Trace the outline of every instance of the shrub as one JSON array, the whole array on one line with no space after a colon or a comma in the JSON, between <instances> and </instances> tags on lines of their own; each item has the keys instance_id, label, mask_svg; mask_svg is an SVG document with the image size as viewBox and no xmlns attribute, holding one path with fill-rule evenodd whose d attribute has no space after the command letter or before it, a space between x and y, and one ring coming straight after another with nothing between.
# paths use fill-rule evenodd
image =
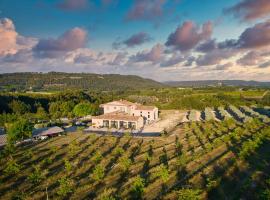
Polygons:
<instances>
[{"instance_id":1,"label":"shrub","mask_svg":"<svg viewBox=\"0 0 270 200\"><path fill-rule=\"evenodd\" d=\"M163 164L159 165L161 166L158 166L155 172L154 176L160 178L161 178L162 182L164 183L168 181L169 179L169 172L167 167Z\"/></svg>"},{"instance_id":2,"label":"shrub","mask_svg":"<svg viewBox=\"0 0 270 200\"><path fill-rule=\"evenodd\" d=\"M178 191L178 200L199 200L201 199L200 196L201 191L196 189L182 189Z\"/></svg>"},{"instance_id":3,"label":"shrub","mask_svg":"<svg viewBox=\"0 0 270 200\"><path fill-rule=\"evenodd\" d=\"M46 176L47 172L47 170L42 171L38 165L33 167L34 169L34 171L28 176L28 180L33 184L36 185L44 180Z\"/></svg>"},{"instance_id":4,"label":"shrub","mask_svg":"<svg viewBox=\"0 0 270 200\"><path fill-rule=\"evenodd\" d=\"M46 158L41 162L46 166L52 164L53 161L52 160L50 157L48 157Z\"/></svg>"},{"instance_id":5,"label":"shrub","mask_svg":"<svg viewBox=\"0 0 270 200\"><path fill-rule=\"evenodd\" d=\"M95 164L99 163L102 159L103 157L100 151L96 151L93 155L91 159Z\"/></svg>"},{"instance_id":6,"label":"shrub","mask_svg":"<svg viewBox=\"0 0 270 200\"><path fill-rule=\"evenodd\" d=\"M72 180L73 179L71 179L67 177L63 177L58 181L59 183L59 187L57 191L57 193L61 198L62 196L62 198L67 196L69 194L73 192L73 188L74 184Z\"/></svg>"},{"instance_id":7,"label":"shrub","mask_svg":"<svg viewBox=\"0 0 270 200\"><path fill-rule=\"evenodd\" d=\"M124 153L124 149L120 147L116 147L113 151L113 155L115 156L119 156L123 154Z\"/></svg>"},{"instance_id":8,"label":"shrub","mask_svg":"<svg viewBox=\"0 0 270 200\"><path fill-rule=\"evenodd\" d=\"M31 149L28 149L25 153L24 151L23 157L24 156L26 160L27 158L27 160L32 158L33 157L33 153Z\"/></svg>"},{"instance_id":9,"label":"shrub","mask_svg":"<svg viewBox=\"0 0 270 200\"><path fill-rule=\"evenodd\" d=\"M142 199L142 196L144 192L145 182L145 180L138 175L138 176L135 177L131 186L131 198L134 199Z\"/></svg>"},{"instance_id":10,"label":"shrub","mask_svg":"<svg viewBox=\"0 0 270 200\"><path fill-rule=\"evenodd\" d=\"M97 200L114 200L117 198L113 197L116 195L114 195L115 189L109 188L110 189L105 189L97 198Z\"/></svg>"},{"instance_id":11,"label":"shrub","mask_svg":"<svg viewBox=\"0 0 270 200\"><path fill-rule=\"evenodd\" d=\"M92 176L92 177L94 180L99 182L100 181L104 178L105 174L105 168L101 165L97 165L93 171Z\"/></svg>"},{"instance_id":12,"label":"shrub","mask_svg":"<svg viewBox=\"0 0 270 200\"><path fill-rule=\"evenodd\" d=\"M70 162L68 161L70 160L65 159L64 161L65 169L67 172L68 173L72 171L72 166Z\"/></svg>"},{"instance_id":13,"label":"shrub","mask_svg":"<svg viewBox=\"0 0 270 200\"><path fill-rule=\"evenodd\" d=\"M127 171L131 165L132 163L132 162L128 157L124 156L122 156L121 158L120 156L119 163L120 167L123 171Z\"/></svg>"},{"instance_id":14,"label":"shrub","mask_svg":"<svg viewBox=\"0 0 270 200\"><path fill-rule=\"evenodd\" d=\"M18 164L16 162L12 157L10 160L8 160L6 168L4 169L4 173L7 175L13 175L17 174L20 170L21 166Z\"/></svg>"}]
</instances>

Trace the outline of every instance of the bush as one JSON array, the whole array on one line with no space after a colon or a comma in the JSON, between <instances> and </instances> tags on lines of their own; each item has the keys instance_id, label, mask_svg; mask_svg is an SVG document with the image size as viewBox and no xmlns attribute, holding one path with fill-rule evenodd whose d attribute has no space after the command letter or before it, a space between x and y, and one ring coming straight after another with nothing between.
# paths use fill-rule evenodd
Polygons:
<instances>
[{"instance_id":1,"label":"bush","mask_svg":"<svg viewBox=\"0 0 270 200\"><path fill-rule=\"evenodd\" d=\"M28 150L24 152L23 156L24 156L26 160L31 159L33 157L33 153L31 149L28 149Z\"/></svg>"},{"instance_id":2,"label":"bush","mask_svg":"<svg viewBox=\"0 0 270 200\"><path fill-rule=\"evenodd\" d=\"M43 181L46 178L47 170L42 171L38 165L33 167L34 169L33 173L32 173L28 176L28 180L33 184L36 185Z\"/></svg>"},{"instance_id":3,"label":"bush","mask_svg":"<svg viewBox=\"0 0 270 200\"><path fill-rule=\"evenodd\" d=\"M96 151L93 155L91 159L95 164L99 163L102 159L103 157L100 151Z\"/></svg>"},{"instance_id":4,"label":"bush","mask_svg":"<svg viewBox=\"0 0 270 200\"><path fill-rule=\"evenodd\" d=\"M65 159L64 161L65 169L67 172L68 173L72 171L72 166L70 162L68 161L70 160Z\"/></svg>"},{"instance_id":5,"label":"bush","mask_svg":"<svg viewBox=\"0 0 270 200\"><path fill-rule=\"evenodd\" d=\"M162 165L158 166L156 170L155 169L155 173L154 176L160 178L161 178L162 182L164 183L168 181L169 179L169 172L167 167L163 164L160 164Z\"/></svg>"},{"instance_id":6,"label":"bush","mask_svg":"<svg viewBox=\"0 0 270 200\"><path fill-rule=\"evenodd\" d=\"M92 177L94 180L99 182L100 181L104 178L105 174L105 168L101 165L97 165L93 171L92 176Z\"/></svg>"},{"instance_id":7,"label":"bush","mask_svg":"<svg viewBox=\"0 0 270 200\"><path fill-rule=\"evenodd\" d=\"M200 190L192 189L182 189L178 191L178 200L199 200L201 199L200 196L201 191Z\"/></svg>"},{"instance_id":8,"label":"bush","mask_svg":"<svg viewBox=\"0 0 270 200\"><path fill-rule=\"evenodd\" d=\"M74 184L72 180L73 179L71 179L67 177L63 177L58 181L59 183L60 184L58 189L57 192L58 195L63 198L64 197L65 197L69 194L73 192L73 188Z\"/></svg>"},{"instance_id":9,"label":"bush","mask_svg":"<svg viewBox=\"0 0 270 200\"><path fill-rule=\"evenodd\" d=\"M138 175L138 176L135 177L131 186L131 198L134 199L142 199L142 198L144 191L145 184L145 180Z\"/></svg>"},{"instance_id":10,"label":"bush","mask_svg":"<svg viewBox=\"0 0 270 200\"><path fill-rule=\"evenodd\" d=\"M120 168L125 172L128 170L132 163L132 162L128 157L124 156L122 156L121 158L120 156L119 162Z\"/></svg>"},{"instance_id":11,"label":"bush","mask_svg":"<svg viewBox=\"0 0 270 200\"><path fill-rule=\"evenodd\" d=\"M97 200L115 200L116 198L114 196L115 189L109 188L110 189L105 189L97 198Z\"/></svg>"},{"instance_id":12,"label":"bush","mask_svg":"<svg viewBox=\"0 0 270 200\"><path fill-rule=\"evenodd\" d=\"M13 175L17 174L20 170L21 166L18 164L17 164L15 160L14 161L12 157L7 163L7 165L5 169L4 168L4 173L7 175Z\"/></svg>"}]
</instances>

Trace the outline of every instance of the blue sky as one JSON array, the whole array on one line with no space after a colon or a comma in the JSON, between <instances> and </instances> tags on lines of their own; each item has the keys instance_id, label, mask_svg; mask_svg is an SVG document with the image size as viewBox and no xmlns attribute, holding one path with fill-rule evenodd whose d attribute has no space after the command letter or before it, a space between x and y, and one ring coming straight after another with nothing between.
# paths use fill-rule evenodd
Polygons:
<instances>
[{"instance_id":1,"label":"blue sky","mask_svg":"<svg viewBox=\"0 0 270 200\"><path fill-rule=\"evenodd\" d=\"M163 80L174 79L181 80L182 76L172 77L169 72L176 70L176 74L187 71L184 62L193 56L196 64L191 67L190 73L197 74L203 74L203 69L198 70L198 63L207 63L200 62L196 56L207 56L209 52L200 52L196 50L198 46L211 40L215 40L216 45L225 41L234 39L236 42L245 31L259 23L266 23L269 17L269 1L264 0L242 0L164 0L56 0L0 0L0 19L6 19L10 20L18 37L23 37L25 41L30 41L27 47L17 46L10 49L12 45L7 45L2 47L3 54L0 58L0 65L7 66L5 62L8 60L11 67L7 69L0 68L0 72L23 71L48 71L53 70L66 71L62 67L64 63L59 62L64 59L71 68L78 65L79 71L108 73L138 74L144 76L148 76L151 67L158 74L165 73ZM261 48L247 47L240 51L232 52L230 56L224 56L217 62L208 62L207 66L218 67L229 63L233 63L234 68L230 67L235 72L234 76L227 76L226 79L237 79L240 71L237 60L254 50L261 52ZM79 46L74 45L62 47L61 52L50 45L53 43L62 44L68 35L78 34L82 37L88 37ZM24 53L31 50L28 62L40 66L36 68L24 68L22 62L11 62L14 56L26 56L21 52L25 48ZM108 64L89 62L99 60L100 53L105 54L103 60L115 59L117 53L121 53L121 58L126 56L125 61L117 66ZM195 34L193 38L186 38L195 41L186 48L181 47L185 42L180 43L176 37L182 37L183 31L189 27L193 30L190 34ZM253 67L243 79L259 79ZM174 66L160 67L161 63L177 57L179 62L173 62ZM211 31L204 37L203 28L209 22ZM105 67L104 71L100 69L95 69L94 65L101 65ZM80 63L69 62L73 55ZM73 28L78 28L84 31L87 36L81 33ZM143 65L148 67L148 72L142 72ZM167 42L169 37L174 33L174 37L171 42ZM222 74L221 70L215 70L218 77ZM127 39L135 44L127 46ZM114 48L112 43L118 43L119 48ZM208 70L203 78L209 79ZM188 77L188 79L196 79L197 75ZM51 54L45 58L44 51ZM153 58L158 53L160 60ZM260 65L265 64L268 60L264 59ZM224 54L225 49L217 49ZM262 73L262 69L258 69L257 74ZM163 45L158 47L158 50L154 48L158 44ZM225 54L233 48L228 47ZM169 52L161 55L160 51ZM157 79L156 75L150 78ZM88 59L86 54L91 54ZM46 64L46 70L42 67ZM151 52L151 49L158 52ZM144 39L139 36L144 35ZM37 56L35 51L39 51ZM237 58L232 57L237 54ZM54 65L50 69L49 65ZM224 72L229 70L224 68ZM264 70L268 71L267 66Z\"/></svg>"}]
</instances>

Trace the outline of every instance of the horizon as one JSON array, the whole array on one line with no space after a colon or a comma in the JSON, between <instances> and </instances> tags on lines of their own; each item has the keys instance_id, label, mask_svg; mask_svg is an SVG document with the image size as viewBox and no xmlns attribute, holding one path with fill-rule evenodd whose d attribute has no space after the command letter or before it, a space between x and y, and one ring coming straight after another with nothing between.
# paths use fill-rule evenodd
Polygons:
<instances>
[{"instance_id":1,"label":"horizon","mask_svg":"<svg viewBox=\"0 0 270 200\"><path fill-rule=\"evenodd\" d=\"M141 78L146 79L152 80L161 83L178 82L192 82L209 81L235 81L252 82L269 83L270 83L270 81L266 81L254 80L233 79L209 79L185 80L179 80L161 81L145 77L139 75L129 74L117 74L113 73L101 74L89 72L68 72L58 71L40 72L34 72L26 71L24 72L14 72L0 73L0 75L8 74L23 73L36 73L40 74L57 73L75 74L86 74L103 75L113 75L130 76L136 76Z\"/></svg>"},{"instance_id":2,"label":"horizon","mask_svg":"<svg viewBox=\"0 0 270 200\"><path fill-rule=\"evenodd\" d=\"M33 72L40 72L44 73L53 72L133 75L162 82L178 81L237 80L266 82L270 81L270 0L239 0L217 1L205 0L203 4L195 0L135 0L131 1L113 0L59 0L55 1L43 0L36 1L32 0L25 2L17 0L1 0L0 5L0 73Z\"/></svg>"}]
</instances>

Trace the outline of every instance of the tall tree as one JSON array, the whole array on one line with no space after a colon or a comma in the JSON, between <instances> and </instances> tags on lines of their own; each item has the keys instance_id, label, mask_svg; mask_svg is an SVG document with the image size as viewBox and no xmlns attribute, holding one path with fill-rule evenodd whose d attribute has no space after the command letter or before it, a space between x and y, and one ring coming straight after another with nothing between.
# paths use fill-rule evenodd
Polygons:
<instances>
[{"instance_id":1,"label":"tall tree","mask_svg":"<svg viewBox=\"0 0 270 200\"><path fill-rule=\"evenodd\" d=\"M12 112L20 115L25 113L30 112L31 108L30 109L30 105L24 103L24 102L17 100L13 100L10 104L9 102L9 107L12 111Z\"/></svg>"},{"instance_id":2,"label":"tall tree","mask_svg":"<svg viewBox=\"0 0 270 200\"><path fill-rule=\"evenodd\" d=\"M19 118L17 121L12 124L8 126L7 132L8 136L8 142L10 143L14 143L19 140L26 139L24 138L29 138L32 134L32 126L30 122L26 119L22 118Z\"/></svg>"},{"instance_id":3,"label":"tall tree","mask_svg":"<svg viewBox=\"0 0 270 200\"><path fill-rule=\"evenodd\" d=\"M97 110L96 106L95 106L92 104L88 102L82 102L78 104L74 107L73 111L74 113L77 117L82 117L87 115L91 115L95 114Z\"/></svg>"}]
</instances>

